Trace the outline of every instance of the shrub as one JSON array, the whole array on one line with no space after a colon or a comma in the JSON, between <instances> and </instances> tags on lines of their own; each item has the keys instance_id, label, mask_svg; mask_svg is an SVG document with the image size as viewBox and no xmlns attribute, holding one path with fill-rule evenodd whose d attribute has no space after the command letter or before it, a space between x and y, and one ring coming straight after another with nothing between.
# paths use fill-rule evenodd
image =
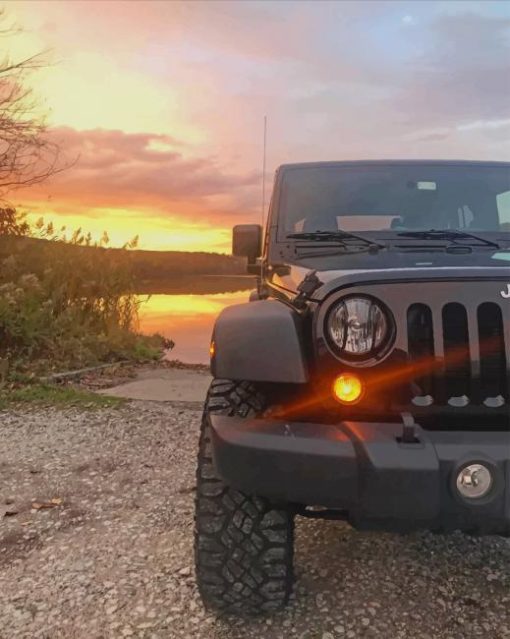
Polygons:
<instances>
[{"instance_id":1,"label":"shrub","mask_svg":"<svg viewBox=\"0 0 510 639\"><path fill-rule=\"evenodd\" d=\"M160 336L146 337L138 333L138 304L133 293L136 287L128 249L112 252L98 246L91 248L83 246L82 235L78 233L70 240L38 240L8 236L0 237L0 358L8 361L11 374L28 370L38 373L85 366L124 359L144 360L159 357L163 348L171 345Z\"/></svg>"}]
</instances>

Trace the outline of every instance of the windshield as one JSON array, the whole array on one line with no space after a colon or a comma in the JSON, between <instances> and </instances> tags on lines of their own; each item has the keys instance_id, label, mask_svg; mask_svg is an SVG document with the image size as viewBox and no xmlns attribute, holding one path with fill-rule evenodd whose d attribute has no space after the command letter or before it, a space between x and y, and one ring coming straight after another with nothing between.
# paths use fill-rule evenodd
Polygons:
<instances>
[{"instance_id":1,"label":"windshield","mask_svg":"<svg viewBox=\"0 0 510 639\"><path fill-rule=\"evenodd\" d=\"M280 234L284 237L292 233L343 230L352 232L369 231L403 232L436 229L454 229L472 232L510 232L510 166L479 165L423 164L370 165L323 165L285 168L282 176L279 206Z\"/></svg>"}]
</instances>

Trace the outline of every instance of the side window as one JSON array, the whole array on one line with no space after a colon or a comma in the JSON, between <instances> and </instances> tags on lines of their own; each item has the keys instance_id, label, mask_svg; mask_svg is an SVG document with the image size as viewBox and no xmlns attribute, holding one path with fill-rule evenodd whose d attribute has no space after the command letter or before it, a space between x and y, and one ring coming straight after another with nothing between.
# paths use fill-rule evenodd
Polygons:
<instances>
[{"instance_id":1,"label":"side window","mask_svg":"<svg viewBox=\"0 0 510 639\"><path fill-rule=\"evenodd\" d=\"M510 231L510 191L506 191L496 196L499 221L500 230L506 231Z\"/></svg>"}]
</instances>

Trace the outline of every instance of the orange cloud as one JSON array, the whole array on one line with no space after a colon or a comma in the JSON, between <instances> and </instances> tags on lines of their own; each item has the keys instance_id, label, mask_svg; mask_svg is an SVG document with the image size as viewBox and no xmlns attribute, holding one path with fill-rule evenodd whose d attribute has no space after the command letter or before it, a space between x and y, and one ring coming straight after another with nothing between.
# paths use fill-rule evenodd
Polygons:
<instances>
[{"instance_id":1,"label":"orange cloud","mask_svg":"<svg viewBox=\"0 0 510 639\"><path fill-rule=\"evenodd\" d=\"M72 166L45 183L17 193L16 197L35 217L42 216L68 228L80 227L97 235L106 229L114 244L121 244L139 233L143 247L159 249L195 249L229 250L229 227L240 219L253 220L258 193L259 176L254 173L236 173L226 170L213 158L185 157L186 144L168 135L105 130L77 131L67 126L51 130L52 137L60 145L67 161L75 161Z\"/></svg>"}]
</instances>

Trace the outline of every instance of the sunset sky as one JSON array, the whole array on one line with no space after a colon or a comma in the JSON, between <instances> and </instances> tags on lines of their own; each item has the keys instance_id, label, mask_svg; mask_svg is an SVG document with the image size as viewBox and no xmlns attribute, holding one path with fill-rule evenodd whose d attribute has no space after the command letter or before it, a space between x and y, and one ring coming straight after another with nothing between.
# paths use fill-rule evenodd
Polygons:
<instances>
[{"instance_id":1,"label":"sunset sky","mask_svg":"<svg viewBox=\"0 0 510 639\"><path fill-rule=\"evenodd\" d=\"M510 2L248 2L56 2L4 2L9 17L25 30L6 43L14 59L47 49L50 66L36 73L31 81L53 134L69 160L77 159L75 166L45 184L11 196L34 214L75 229L78 225L98 236L106 228L115 246L138 234L141 248L229 251L232 224L259 221L263 116L268 115L268 177L281 162L309 160L412 157L510 159Z\"/></svg>"}]
</instances>

